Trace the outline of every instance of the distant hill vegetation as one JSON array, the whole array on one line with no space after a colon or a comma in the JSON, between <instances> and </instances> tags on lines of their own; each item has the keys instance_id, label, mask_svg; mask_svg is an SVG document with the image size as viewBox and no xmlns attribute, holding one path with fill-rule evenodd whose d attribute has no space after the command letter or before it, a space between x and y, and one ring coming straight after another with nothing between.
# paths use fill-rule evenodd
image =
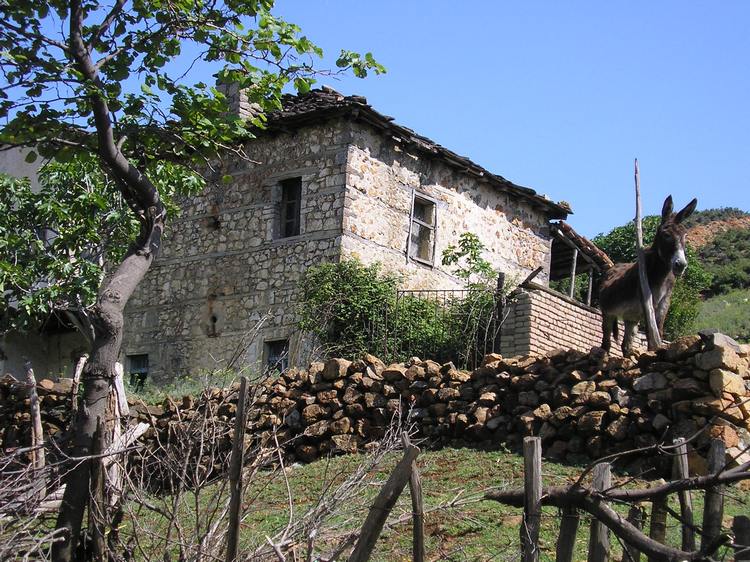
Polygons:
<instances>
[{"instance_id":1,"label":"distant hill vegetation","mask_svg":"<svg viewBox=\"0 0 750 562\"><path fill-rule=\"evenodd\" d=\"M689 245L696 251L698 259L706 272L711 276L711 282L705 293L701 308L695 323L697 329L710 328L717 329L742 341L750 341L750 213L736 208L720 208L697 212L687 220L688 232L687 237Z\"/></svg>"}]
</instances>

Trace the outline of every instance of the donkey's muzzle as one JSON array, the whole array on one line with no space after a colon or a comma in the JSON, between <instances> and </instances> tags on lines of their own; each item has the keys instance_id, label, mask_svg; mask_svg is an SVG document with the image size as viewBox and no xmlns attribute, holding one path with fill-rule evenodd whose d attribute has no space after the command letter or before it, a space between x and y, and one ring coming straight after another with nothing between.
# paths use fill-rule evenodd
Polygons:
<instances>
[{"instance_id":1,"label":"donkey's muzzle","mask_svg":"<svg viewBox=\"0 0 750 562\"><path fill-rule=\"evenodd\" d=\"M681 276L685 271L687 267L687 262L686 262L679 260L674 262L673 267L673 271L676 276Z\"/></svg>"}]
</instances>

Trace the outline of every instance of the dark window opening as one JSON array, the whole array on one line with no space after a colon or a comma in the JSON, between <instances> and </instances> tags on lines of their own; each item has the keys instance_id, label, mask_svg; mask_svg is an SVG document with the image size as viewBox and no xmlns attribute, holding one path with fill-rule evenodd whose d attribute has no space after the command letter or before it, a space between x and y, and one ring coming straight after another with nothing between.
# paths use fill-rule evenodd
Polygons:
<instances>
[{"instance_id":1,"label":"dark window opening","mask_svg":"<svg viewBox=\"0 0 750 562\"><path fill-rule=\"evenodd\" d=\"M279 236L282 238L300 235L301 193L301 177L296 177L281 181L281 199Z\"/></svg>"},{"instance_id":2,"label":"dark window opening","mask_svg":"<svg viewBox=\"0 0 750 562\"><path fill-rule=\"evenodd\" d=\"M409 256L417 260L432 265L434 260L436 221L436 206L434 202L415 195L413 204L409 246Z\"/></svg>"},{"instance_id":3,"label":"dark window opening","mask_svg":"<svg viewBox=\"0 0 750 562\"><path fill-rule=\"evenodd\" d=\"M149 365L148 354L139 354L137 355L130 355L126 356L129 376L129 385L136 390L142 390L145 384L146 379L148 375Z\"/></svg>"},{"instance_id":4,"label":"dark window opening","mask_svg":"<svg viewBox=\"0 0 750 562\"><path fill-rule=\"evenodd\" d=\"M266 372L283 372L287 370L289 366L289 339L284 339L282 340L270 341L266 342Z\"/></svg>"}]
</instances>

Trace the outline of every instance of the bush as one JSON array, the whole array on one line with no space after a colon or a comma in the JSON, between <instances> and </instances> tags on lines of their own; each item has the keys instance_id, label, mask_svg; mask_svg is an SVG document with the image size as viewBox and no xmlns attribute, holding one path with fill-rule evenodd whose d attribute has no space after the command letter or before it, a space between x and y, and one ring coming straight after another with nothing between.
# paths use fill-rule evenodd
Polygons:
<instances>
[{"instance_id":1,"label":"bush","mask_svg":"<svg viewBox=\"0 0 750 562\"><path fill-rule=\"evenodd\" d=\"M448 291L444 298L430 293L423 297L417 293L397 293L399 278L391 274L383 273L379 264L365 265L353 258L333 264L321 264L308 269L303 277L299 327L302 331L313 335L320 346L320 355L354 357L370 352L380 355L385 361L402 361L414 356L442 361L453 361L462 366L475 364L484 354L484 340L491 340L500 323L494 323L495 303L494 291L473 280L468 281L469 289L457 294Z\"/></svg>"},{"instance_id":2,"label":"bush","mask_svg":"<svg viewBox=\"0 0 750 562\"><path fill-rule=\"evenodd\" d=\"M364 265L354 258L334 263L326 263L311 267L304 274L301 282L302 296L299 311L299 329L316 337L325 355L355 357L368 350L377 336L385 333L386 311L393 308L399 277L381 272L381 264Z\"/></svg>"}]
</instances>

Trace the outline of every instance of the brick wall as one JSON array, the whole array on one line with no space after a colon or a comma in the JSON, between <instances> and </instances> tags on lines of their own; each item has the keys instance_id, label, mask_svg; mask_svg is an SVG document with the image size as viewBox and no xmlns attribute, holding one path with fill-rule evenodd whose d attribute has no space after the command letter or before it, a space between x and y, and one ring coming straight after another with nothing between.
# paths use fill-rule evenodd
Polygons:
<instances>
[{"instance_id":1,"label":"brick wall","mask_svg":"<svg viewBox=\"0 0 750 562\"><path fill-rule=\"evenodd\" d=\"M532 353L543 353L553 349L562 348L589 351L592 347L600 346L602 341L601 314L599 310L580 303L544 286L530 283L511 295L502 329L501 352L504 356L524 355ZM635 342L636 346L646 348L646 343L644 334L638 333ZM613 342L611 353L616 356L620 354L619 342ZM620 335L624 334L624 327L620 322Z\"/></svg>"}]
</instances>

